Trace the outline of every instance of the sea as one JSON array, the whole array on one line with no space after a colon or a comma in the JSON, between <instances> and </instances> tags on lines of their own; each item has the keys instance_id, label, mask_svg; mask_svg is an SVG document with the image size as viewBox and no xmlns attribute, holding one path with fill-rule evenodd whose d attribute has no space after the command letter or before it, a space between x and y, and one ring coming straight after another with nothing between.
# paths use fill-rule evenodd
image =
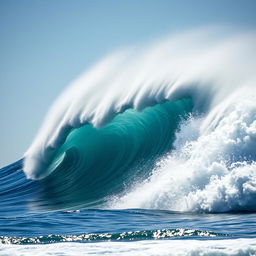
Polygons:
<instances>
[{"instance_id":1,"label":"sea","mask_svg":"<svg viewBox=\"0 0 256 256\"><path fill-rule=\"evenodd\" d=\"M201 28L174 35L151 43L117 51L104 58L79 76L56 100L50 108L40 129L28 149L19 160L0 169L0 255L188 255L192 256L237 255L251 256L256 254L256 43L256 33L249 31L243 32L212 28Z\"/></svg>"}]
</instances>

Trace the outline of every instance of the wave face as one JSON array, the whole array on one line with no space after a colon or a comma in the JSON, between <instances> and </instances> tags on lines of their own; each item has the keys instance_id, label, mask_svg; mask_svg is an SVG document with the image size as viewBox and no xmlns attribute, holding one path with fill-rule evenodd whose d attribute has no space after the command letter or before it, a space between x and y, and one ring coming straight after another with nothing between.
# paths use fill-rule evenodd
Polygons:
<instances>
[{"instance_id":1,"label":"wave face","mask_svg":"<svg viewBox=\"0 0 256 256\"><path fill-rule=\"evenodd\" d=\"M175 136L175 132L181 120L185 118L192 109L192 104L191 99L183 99L175 102L168 102L149 107L140 112L132 110L126 110L124 113L117 116L108 124L100 129L96 129L91 125L87 125L71 131L65 142L59 149L54 159L48 169L49 175L41 181L42 189L39 197L36 201L48 200L48 205L52 208L57 205L57 207L65 208L75 206L94 207L105 202L110 195L117 194L124 190L125 186L133 182L134 178L143 180L150 175L157 158L171 150Z\"/></svg>"},{"instance_id":2,"label":"wave face","mask_svg":"<svg viewBox=\"0 0 256 256\"><path fill-rule=\"evenodd\" d=\"M37 201L39 205L46 200L48 205L56 209L78 207L139 208L167 209L174 211L201 211L205 212L256 211L256 79L255 66L256 38L254 32L242 34L207 28L178 35L140 49L135 47L118 52L106 58L79 78L59 97L50 110L42 127L31 146L25 154L24 171L28 178L39 180L40 190Z\"/></svg>"}]
</instances>

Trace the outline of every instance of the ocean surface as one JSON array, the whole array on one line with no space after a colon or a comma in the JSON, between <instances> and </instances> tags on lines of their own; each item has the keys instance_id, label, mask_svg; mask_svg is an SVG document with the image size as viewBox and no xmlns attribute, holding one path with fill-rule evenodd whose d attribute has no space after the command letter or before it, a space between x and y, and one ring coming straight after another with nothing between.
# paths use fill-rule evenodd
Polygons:
<instances>
[{"instance_id":1,"label":"ocean surface","mask_svg":"<svg viewBox=\"0 0 256 256\"><path fill-rule=\"evenodd\" d=\"M117 52L105 58L74 81L58 98L50 108L41 128L28 149L20 160L0 169L0 255L233 255L256 255L256 55L256 37L254 32L232 34L222 30L201 29L177 35L139 49L135 47Z\"/></svg>"}]
</instances>

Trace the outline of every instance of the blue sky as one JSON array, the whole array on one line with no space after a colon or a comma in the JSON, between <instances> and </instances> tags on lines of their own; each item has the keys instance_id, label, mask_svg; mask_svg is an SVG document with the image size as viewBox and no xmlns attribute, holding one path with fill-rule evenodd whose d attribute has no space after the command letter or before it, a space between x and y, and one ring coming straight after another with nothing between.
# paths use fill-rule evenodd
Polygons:
<instances>
[{"instance_id":1,"label":"blue sky","mask_svg":"<svg viewBox=\"0 0 256 256\"><path fill-rule=\"evenodd\" d=\"M83 71L102 57L119 48L135 44L140 44L157 39L169 34L191 28L208 25L224 25L237 27L241 29L254 29L256 25L256 0L217 0L213 1L207 0L175 0L171 1L157 0L153 1L149 0L100 0L0 0L0 94L1 98L0 115L1 124L0 129L0 167L21 158L36 134L50 105L62 90Z\"/></svg>"}]
</instances>

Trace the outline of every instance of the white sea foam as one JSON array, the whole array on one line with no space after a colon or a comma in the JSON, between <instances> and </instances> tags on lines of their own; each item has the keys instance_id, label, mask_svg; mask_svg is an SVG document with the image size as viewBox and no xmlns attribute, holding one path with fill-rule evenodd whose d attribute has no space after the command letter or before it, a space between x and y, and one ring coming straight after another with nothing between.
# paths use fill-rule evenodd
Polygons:
<instances>
[{"instance_id":1,"label":"white sea foam","mask_svg":"<svg viewBox=\"0 0 256 256\"><path fill-rule=\"evenodd\" d=\"M221 102L221 112L218 106L211 111L217 114L212 113L206 118L202 117L198 118L191 118L186 122L181 125L180 130L176 136L176 140L174 144L176 149L162 159L156 167L151 177L142 184L133 185L123 196L113 199L109 206L113 208L148 208L165 209L179 211L203 211L218 212L248 210L256 210L256 154L255 150L256 140L256 94L253 94L251 90L241 90L235 99L227 104L227 108L224 108L225 102Z\"/></svg>"},{"instance_id":2,"label":"white sea foam","mask_svg":"<svg viewBox=\"0 0 256 256\"><path fill-rule=\"evenodd\" d=\"M128 255L145 256L193 256L197 255L204 256L248 256L252 256L256 255L256 239L231 239L229 240L213 240L209 241L189 240L183 241L185 240L166 240L156 241L152 240L132 242L110 242L88 243L62 243L43 245L0 245L0 255L42 255L58 255L63 256L70 255L68 256L77 255L118 255L123 256Z\"/></svg>"}]
</instances>

